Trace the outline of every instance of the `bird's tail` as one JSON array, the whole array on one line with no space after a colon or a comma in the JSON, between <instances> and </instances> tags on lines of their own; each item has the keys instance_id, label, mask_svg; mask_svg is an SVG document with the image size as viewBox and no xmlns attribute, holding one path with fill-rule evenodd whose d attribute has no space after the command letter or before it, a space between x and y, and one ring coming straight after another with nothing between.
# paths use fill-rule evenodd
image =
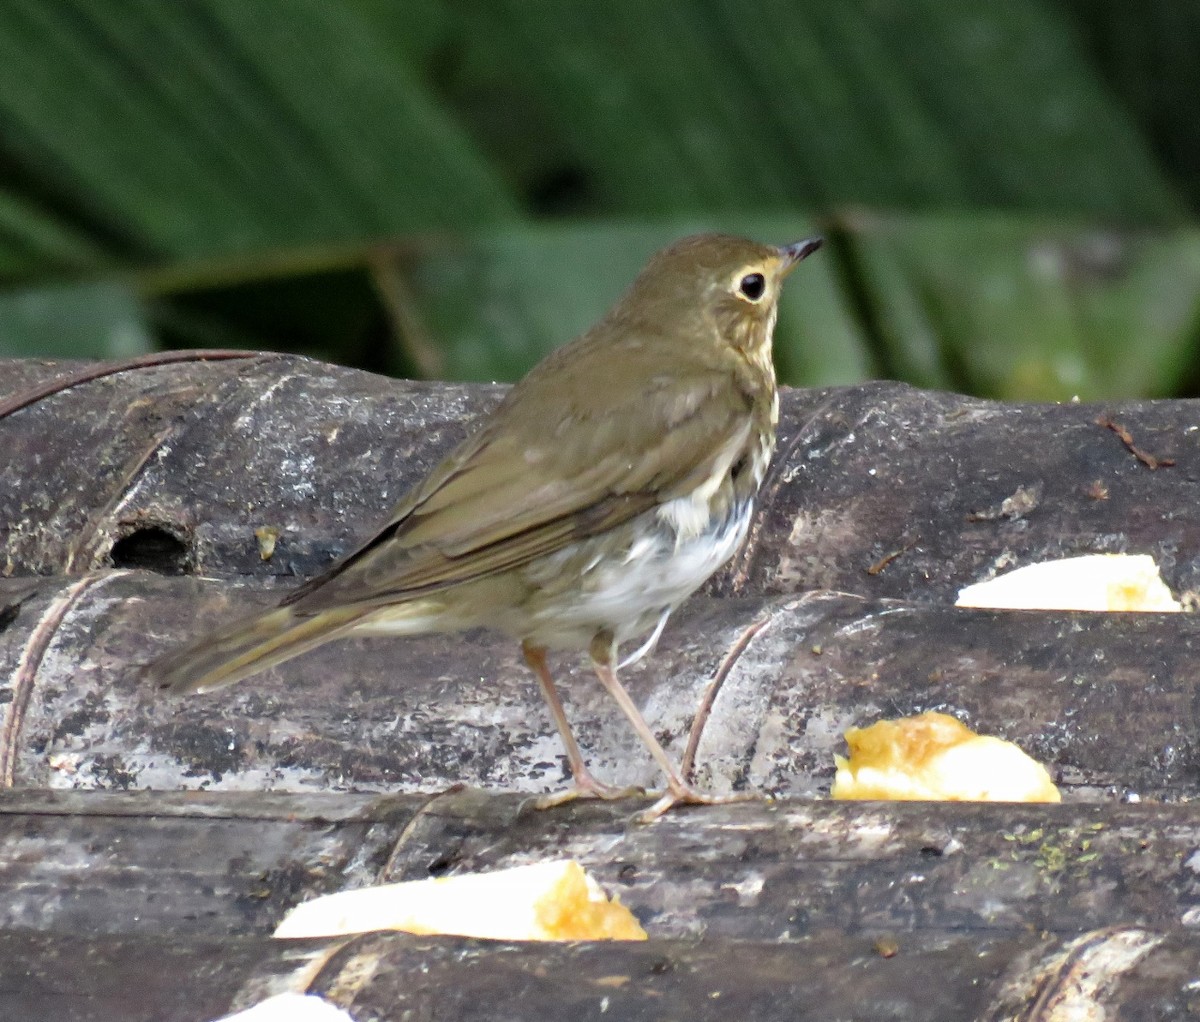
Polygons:
<instances>
[{"instance_id":1,"label":"bird's tail","mask_svg":"<svg viewBox=\"0 0 1200 1022\"><path fill-rule=\"evenodd\" d=\"M251 675L299 655L349 630L364 613L361 609L337 609L301 616L291 608L284 607L261 614L247 621L240 621L223 630L210 634L155 661L146 668L147 677L159 688L175 694L206 692L231 685Z\"/></svg>"}]
</instances>

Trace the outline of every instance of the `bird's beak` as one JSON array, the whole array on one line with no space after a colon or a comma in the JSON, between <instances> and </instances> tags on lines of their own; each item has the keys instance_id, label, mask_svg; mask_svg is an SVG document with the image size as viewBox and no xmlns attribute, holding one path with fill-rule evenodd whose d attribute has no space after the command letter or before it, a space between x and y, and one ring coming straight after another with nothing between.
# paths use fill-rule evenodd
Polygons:
<instances>
[{"instance_id":1,"label":"bird's beak","mask_svg":"<svg viewBox=\"0 0 1200 1022\"><path fill-rule=\"evenodd\" d=\"M820 237L815 237L780 247L784 259L783 274L790 272L797 264L822 246L824 239Z\"/></svg>"}]
</instances>

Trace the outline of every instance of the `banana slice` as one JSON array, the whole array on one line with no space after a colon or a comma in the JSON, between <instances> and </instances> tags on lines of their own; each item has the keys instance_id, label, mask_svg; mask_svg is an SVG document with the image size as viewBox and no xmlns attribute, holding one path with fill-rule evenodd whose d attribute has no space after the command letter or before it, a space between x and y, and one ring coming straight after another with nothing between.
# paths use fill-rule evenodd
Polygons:
<instances>
[{"instance_id":1,"label":"banana slice","mask_svg":"<svg viewBox=\"0 0 1200 1022\"><path fill-rule=\"evenodd\" d=\"M646 940L647 934L627 908L608 896L575 860L554 860L485 873L461 875L362 888L319 897L295 907L281 922L273 935L278 938L323 937L390 929L419 934L448 934L503 940Z\"/></svg>"},{"instance_id":2,"label":"banana slice","mask_svg":"<svg viewBox=\"0 0 1200 1022\"><path fill-rule=\"evenodd\" d=\"M1093 554L1028 565L987 581L967 586L960 591L956 606L981 608L1104 611L1182 612L1183 608L1164 583L1154 558L1145 554Z\"/></svg>"},{"instance_id":3,"label":"banana slice","mask_svg":"<svg viewBox=\"0 0 1200 1022\"><path fill-rule=\"evenodd\" d=\"M844 734L851 753L848 759L836 755L837 771L831 794L836 799L1058 802L1062 798L1045 768L1012 743L995 737L978 735L954 718L934 711L913 717L881 721L863 729L851 728Z\"/></svg>"},{"instance_id":4,"label":"banana slice","mask_svg":"<svg viewBox=\"0 0 1200 1022\"><path fill-rule=\"evenodd\" d=\"M216 1022L355 1022L348 1013L317 996L289 992L270 997L236 1014L225 1016Z\"/></svg>"}]
</instances>

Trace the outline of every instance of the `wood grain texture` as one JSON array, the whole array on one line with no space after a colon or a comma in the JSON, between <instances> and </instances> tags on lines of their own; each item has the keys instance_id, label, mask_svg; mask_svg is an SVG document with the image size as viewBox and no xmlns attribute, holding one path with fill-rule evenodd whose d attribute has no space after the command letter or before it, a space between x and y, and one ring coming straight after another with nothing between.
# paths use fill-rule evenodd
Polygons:
<instances>
[{"instance_id":1,"label":"wood grain texture","mask_svg":"<svg viewBox=\"0 0 1200 1022\"><path fill-rule=\"evenodd\" d=\"M205 1018L285 988L324 994L364 1018L559 1018L567 1008L590 1017L638 1018L655 1003L702 1018L775 1017L869 1019L884 1010L897 1019L1058 1018L1049 1008L1063 999L1141 1018L1193 1005L1200 883L1200 822L1187 806L841 804L803 800L686 810L649 827L630 823L631 805L591 804L533 812L522 798L465 790L430 799L342 794L13 792L0 796L0 1009L39 1000L63 1019L97 1018L121 1005L121 1018ZM575 856L637 915L652 937L646 945L534 945L380 934L324 941L271 942L268 935L288 907L317 894L379 882L487 870L560 856ZM154 974L148 983L132 982L138 969Z\"/></svg>"},{"instance_id":2,"label":"wood grain texture","mask_svg":"<svg viewBox=\"0 0 1200 1022\"><path fill-rule=\"evenodd\" d=\"M278 589L112 570L79 580L47 579L0 634L1 762L10 763L15 785L113 789L157 788L436 791L454 783L538 793L566 783L562 749L516 644L487 632L413 638L340 640L223 692L188 698L168 698L143 681L138 665L197 631L277 598ZM809 796L827 794L846 727L934 709L955 714L977 730L1009 738L1046 763L1069 798L1096 801L1136 797L1179 800L1200 796L1200 622L1193 616L986 611L923 603L820 594L800 597L694 598L667 629L656 653L624 673L630 690L673 755L682 756L706 692L713 700L697 731L696 777L707 788ZM555 660L579 738L600 775L623 784L657 785L657 769L583 664L566 655ZM739 649L747 624L764 625Z\"/></svg>"},{"instance_id":3,"label":"wood grain texture","mask_svg":"<svg viewBox=\"0 0 1200 1022\"><path fill-rule=\"evenodd\" d=\"M0 421L7 456L0 474L0 524L5 574L83 571L112 564L114 542L153 525L182 543L176 570L225 577L306 579L382 522L401 496L497 402L504 389L389 380L292 356L264 356L251 360L181 363L122 373L57 393ZM711 586L713 593L772 594L827 588L867 596L946 602L961 587L1004 567L1075 553L1122 551L1153 553L1177 592L1200 586L1200 408L1195 401L1150 401L1111 405L998 403L881 382L856 387L783 393L778 450L763 491L751 542ZM67 371L54 364L0 361L0 398ZM1120 423L1144 450L1176 464L1151 471L1098 419ZM263 526L280 530L276 553L263 560L253 531ZM1030 495L1019 513L1003 503L1019 491Z\"/></svg>"},{"instance_id":4,"label":"wood grain texture","mask_svg":"<svg viewBox=\"0 0 1200 1022\"><path fill-rule=\"evenodd\" d=\"M542 1018L737 1017L950 1019L1169 1018L1195 1013L1200 893L1200 628L1194 616L974 611L952 607L957 588L1031 561L1099 550L1151 553L1186 601L1200 586L1200 405L1182 400L1106 406L997 404L888 384L784 394L780 445L747 546L670 624L655 654L625 672L630 691L673 756L694 745L696 779L711 790L774 793L781 800L679 811L648 827L631 824L639 800L532 811L527 796L565 784L561 746L515 645L488 633L338 642L214 696L168 701L141 682L138 665L211 625L273 602L363 536L500 395L501 389L402 383L295 358L265 355L236 361L144 366L84 381L76 364L0 363L0 401L51 390L0 421L0 758L0 1016L74 1018L205 1019L287 987L322 993L360 1018ZM645 946L532 947L393 935L279 945L266 937L288 906L317 894L384 881L492 868L574 855L636 912L653 937ZM844 728L931 709L950 712L978 730L1009 738L1047 764L1067 799L1061 806L834 803L825 800ZM588 761L605 780L650 786L659 774L581 664L555 662ZM260 537L279 533L268 557Z\"/></svg>"}]
</instances>

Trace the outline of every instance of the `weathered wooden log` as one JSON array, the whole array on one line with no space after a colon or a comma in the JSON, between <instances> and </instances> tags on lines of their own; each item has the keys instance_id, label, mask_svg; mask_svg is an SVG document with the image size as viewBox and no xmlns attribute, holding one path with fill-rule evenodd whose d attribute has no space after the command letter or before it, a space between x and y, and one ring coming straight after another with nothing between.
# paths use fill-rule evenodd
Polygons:
<instances>
[{"instance_id":1,"label":"weathered wooden log","mask_svg":"<svg viewBox=\"0 0 1200 1022\"><path fill-rule=\"evenodd\" d=\"M352 942L373 966L347 1003L386 1019L403 1004L445 1017L470 1017L505 990L496 1017L553 1017L562 997L574 1004L577 954L608 968L584 975L630 975L608 1017L637 1017L650 997L690 1005L700 974L731 1003L777 998L802 1017L820 1018L819 1005L848 1018L871 1018L886 994L897 1018L953 1019L1007 1004L1055 1000L1046 994L1076 989L1073 968L1092 978L1088 993L1108 1008L1186 1005L1196 952L1200 821L1188 805L1074 806L751 803L680 813L649 827L630 825L629 805L591 804L534 812L519 799L466 792L435 798L239 793L94 793L27 790L0 796L0 898L6 924L52 931L49 939L8 934L0 970L0 1011L26 996L65 1019L117 1013L124 1018L168 1018L207 1004L211 1017L229 1005L219 997L265 992L287 956L228 935L266 933L289 905L314 894L371 882L492 868L567 854L577 856L634 909L657 939L650 945L690 979L680 985L647 987L644 956L443 941ZM1087 956L1122 926L1133 929L1132 963L1114 979ZM94 971L135 967L176 978L122 993ZM26 965L30 954L42 954L73 976L69 985L41 965L33 997ZM423 977L399 998L390 984L398 968ZM342 990L297 966L309 990ZM1065 935L1100 926L1107 932L1064 946ZM897 971L873 973L875 958L895 954ZM1043 964L1025 963L996 948L1010 945ZM713 959L742 963L741 968L712 973ZM1144 927L1190 930L1167 940ZM1064 936L1050 944L1033 936L1046 931ZM704 934L700 946L669 940ZM931 1001L921 988L932 982L940 994Z\"/></svg>"},{"instance_id":2,"label":"weathered wooden log","mask_svg":"<svg viewBox=\"0 0 1200 1022\"><path fill-rule=\"evenodd\" d=\"M397 381L289 356L263 355L247 359L183 362L149 366L89 380L21 406L22 395L42 392L58 376L74 381L80 366L0 361L0 402L19 407L0 419L0 434L9 453L0 475L0 549L4 549L3 573L80 573L105 563L180 573L306 576L314 573L382 516L436 459L463 436L470 421L499 398L501 389ZM255 529L279 530L275 552L264 560Z\"/></svg>"},{"instance_id":3,"label":"weathered wooden log","mask_svg":"<svg viewBox=\"0 0 1200 1022\"><path fill-rule=\"evenodd\" d=\"M1069 936L1107 926L1200 927L1200 818L1186 806L1027 805L916 803L752 802L680 812L647 827L631 821L638 802L578 804L540 812L520 797L461 790L427 800L412 796L304 795L254 792L184 793L9 792L0 797L0 928L87 934L188 936L269 935L289 907L317 895L382 882L481 871L564 857L575 857L634 912L652 937L791 942L834 931L868 939L903 936L910 949L964 937L1006 939L1031 931Z\"/></svg>"},{"instance_id":4,"label":"weathered wooden log","mask_svg":"<svg viewBox=\"0 0 1200 1022\"><path fill-rule=\"evenodd\" d=\"M311 989L370 1018L631 1018L670 1011L694 1017L930 1018L1178 1017L1193 1009L1200 903L1200 824L1186 802L1200 796L1198 631L1194 616L987 612L952 608L956 589L1012 565L1080 552L1152 552L1177 594L1200 589L1199 459L1195 402L1144 402L1105 407L996 404L887 384L785 394L779 449L748 545L668 629L656 655L626 672L631 691L675 756L693 732L703 786L778 792L793 798L675 813L649 828L629 823L637 802L531 811L521 795L431 794L460 781L521 793L564 784L560 745L512 643L488 634L332 644L224 694L167 702L138 678L138 664L209 625L271 601L368 533L406 489L500 397L501 389L401 383L295 358L259 355L155 365L0 363L0 574L0 778L0 875L0 1017L208 1018L282 988ZM331 942L273 943L264 937L288 906L314 894L379 881L502 866L567 854L579 858L641 916L654 938L644 946L530 947L380 935ZM1011 738L1048 764L1074 804L1055 806L876 805L796 800L826 791L844 727L928 709L950 710L981 730ZM589 760L607 780L654 785L659 774L584 670L564 662L565 692ZM47 788L131 789L123 795Z\"/></svg>"},{"instance_id":5,"label":"weathered wooden log","mask_svg":"<svg viewBox=\"0 0 1200 1022\"><path fill-rule=\"evenodd\" d=\"M270 589L118 570L71 581L47 580L30 596L28 580L8 583L26 597L0 634L0 692L4 694L0 774L11 785L89 788L250 788L432 791L457 782L529 792L553 789L566 782L561 745L515 643L492 634L338 641L226 691L185 699L166 698L143 682L137 663L221 619L277 598ZM697 779L710 788L814 795L827 792L844 728L933 708L955 713L980 730L1010 738L1047 763L1070 797L1194 798L1200 791L1200 620L1189 614L1121 615L994 611L827 595L769 599L695 598L667 630L656 654L625 672L630 690L674 755L682 756L694 725L698 735ZM659 772L585 666L566 656L558 662L567 701L587 755L602 775L624 784L657 785Z\"/></svg>"},{"instance_id":6,"label":"weathered wooden log","mask_svg":"<svg viewBox=\"0 0 1200 1022\"><path fill-rule=\"evenodd\" d=\"M78 365L0 361L0 431L7 457L0 471L0 545L4 573L79 573L110 565L215 575L309 577L379 523L402 494L498 400L503 389L396 381L288 356L139 366L52 392L54 379L76 380ZM943 601L1002 566L1076 553L1125 550L1153 553L1177 592L1200 587L1200 415L1195 401L1132 402L1113 406L1001 404L884 383L829 390L784 392L779 446L749 544L712 586L713 593L767 594L826 588L870 596ZM279 533L269 559L261 537Z\"/></svg>"},{"instance_id":7,"label":"weathered wooden log","mask_svg":"<svg viewBox=\"0 0 1200 1022\"><path fill-rule=\"evenodd\" d=\"M17 793L0 795L0 1017L207 1019L284 989L313 992L369 1018L563 1018L563 1013L631 1020L654 1008L701 1018L758 1017L901 1019L1021 1018L1051 1022L1055 1006L1136 1018L1178 1017L1194 1005L1200 917L1200 819L1185 806L1028 806L923 804L747 803L680 813L648 827L629 824L628 805L590 804L533 812L517 797L466 791L435 798L227 793ZM575 854L640 917L652 936L646 945L524 945L382 934L322 941L273 942L265 938L287 907L315 894L375 882L499 867Z\"/></svg>"},{"instance_id":8,"label":"weathered wooden log","mask_svg":"<svg viewBox=\"0 0 1200 1022\"><path fill-rule=\"evenodd\" d=\"M960 1022L964 1019L1054 1022L1064 1019L1176 1019L1195 1015L1195 966L1200 940L1195 933L1112 927L1063 942L1028 933L1004 942L961 940L927 948L881 945L829 933L801 943L663 941L536 946L374 933L343 941L272 942L261 938L211 939L65 936L0 931L0 1006L12 1018L52 1018L57 1022L194 1022L253 1005L280 991L306 991L350 1012L355 1019L526 1022L567 1018L608 1022L653 1018L709 1020L784 1018L807 1022L878 1022Z\"/></svg>"}]
</instances>

